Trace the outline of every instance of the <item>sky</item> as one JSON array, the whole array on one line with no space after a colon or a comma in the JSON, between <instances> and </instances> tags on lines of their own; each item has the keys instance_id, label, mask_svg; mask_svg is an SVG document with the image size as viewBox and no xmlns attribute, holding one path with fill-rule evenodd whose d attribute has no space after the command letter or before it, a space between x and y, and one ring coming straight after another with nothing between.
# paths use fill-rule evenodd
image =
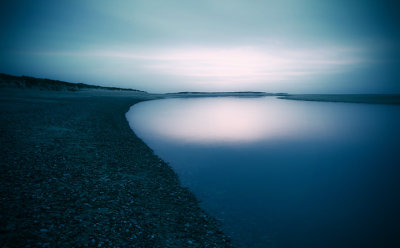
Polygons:
<instances>
[{"instance_id":1,"label":"sky","mask_svg":"<svg viewBox=\"0 0 400 248\"><path fill-rule=\"evenodd\" d=\"M16 0L3 2L0 11L0 72L15 75L22 75L107 86L132 88L157 93L184 91L254 91L304 93L400 93L400 4L393 0L177 0L133 0L129 1L83 0L56 1L46 0Z\"/></svg>"}]
</instances>

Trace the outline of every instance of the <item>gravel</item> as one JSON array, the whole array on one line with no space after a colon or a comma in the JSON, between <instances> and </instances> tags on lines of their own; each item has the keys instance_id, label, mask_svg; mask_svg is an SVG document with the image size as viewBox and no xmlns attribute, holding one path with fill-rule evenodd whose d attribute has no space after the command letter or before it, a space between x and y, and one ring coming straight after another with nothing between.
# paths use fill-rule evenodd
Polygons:
<instances>
[{"instance_id":1,"label":"gravel","mask_svg":"<svg viewBox=\"0 0 400 248\"><path fill-rule=\"evenodd\" d=\"M132 132L124 116L132 104L155 97L141 92L125 93L90 90L73 92L58 91L58 92L21 89L9 90L2 88L0 95L0 247L231 247L230 240L220 230L218 222L203 211L194 196L188 189L181 186L178 177L168 165L158 157Z\"/></svg>"}]
</instances>

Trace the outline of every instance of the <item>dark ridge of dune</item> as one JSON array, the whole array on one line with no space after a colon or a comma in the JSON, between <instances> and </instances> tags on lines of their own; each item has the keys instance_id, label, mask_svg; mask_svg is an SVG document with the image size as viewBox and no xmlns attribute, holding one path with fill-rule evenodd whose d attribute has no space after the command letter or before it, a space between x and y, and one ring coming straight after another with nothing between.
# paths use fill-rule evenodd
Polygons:
<instances>
[{"instance_id":1,"label":"dark ridge of dune","mask_svg":"<svg viewBox=\"0 0 400 248\"><path fill-rule=\"evenodd\" d=\"M56 80L36 78L32 77L24 76L14 76L0 73L0 88L15 88L28 89L51 90L61 91L60 90L76 91L84 89L98 89L109 90L126 91L145 92L140 90L112 87L105 87L80 83L72 83Z\"/></svg>"}]
</instances>

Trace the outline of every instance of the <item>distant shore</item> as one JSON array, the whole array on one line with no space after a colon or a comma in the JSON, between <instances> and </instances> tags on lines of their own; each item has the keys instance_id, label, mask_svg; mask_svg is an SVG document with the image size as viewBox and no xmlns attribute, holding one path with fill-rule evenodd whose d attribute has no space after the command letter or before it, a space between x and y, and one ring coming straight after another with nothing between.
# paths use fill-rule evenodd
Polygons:
<instances>
[{"instance_id":1,"label":"distant shore","mask_svg":"<svg viewBox=\"0 0 400 248\"><path fill-rule=\"evenodd\" d=\"M295 95L280 96L279 99L296 100L309 101L332 102L339 102L358 103L377 104L381 104L400 105L400 94L293 94Z\"/></svg>"},{"instance_id":2,"label":"distant shore","mask_svg":"<svg viewBox=\"0 0 400 248\"><path fill-rule=\"evenodd\" d=\"M12 88L0 88L0 95L0 173L0 246L5 247L194 247L230 247L230 241L220 230L217 221L201 210L195 197L189 190L180 186L178 178L169 166L152 152L131 130L125 117L129 107L138 102L159 97L139 91L127 91L100 89L80 89L71 91L64 88L53 90L45 89L42 84L42 89Z\"/></svg>"},{"instance_id":3,"label":"distant shore","mask_svg":"<svg viewBox=\"0 0 400 248\"><path fill-rule=\"evenodd\" d=\"M156 97L163 98L180 98L217 97L255 97L274 96L280 99L306 101L337 102L360 103L377 104L381 104L400 105L400 94L300 94L278 93L255 91L244 91L222 92L189 92L191 91L182 92L159 94L149 94L144 91L133 89L110 87L105 87L80 83L71 83L57 80L43 79L25 76L14 76L0 73L0 88L23 89L48 90L57 91L68 91L81 92L87 90L96 90L106 92L119 92L119 94L123 93L132 92L146 94Z\"/></svg>"}]
</instances>

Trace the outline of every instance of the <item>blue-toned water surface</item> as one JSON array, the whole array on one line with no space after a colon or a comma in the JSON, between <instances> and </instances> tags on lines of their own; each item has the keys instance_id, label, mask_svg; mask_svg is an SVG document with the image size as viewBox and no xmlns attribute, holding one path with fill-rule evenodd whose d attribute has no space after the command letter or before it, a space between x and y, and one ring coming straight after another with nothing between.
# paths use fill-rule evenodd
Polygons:
<instances>
[{"instance_id":1,"label":"blue-toned water surface","mask_svg":"<svg viewBox=\"0 0 400 248\"><path fill-rule=\"evenodd\" d=\"M399 247L400 241L400 151L399 147L400 129L400 106L365 104L289 101L272 97L254 98L223 98L167 99L143 102L133 106L126 116L134 132L141 138L163 159L168 162L178 174L183 185L189 187L201 202L201 206L209 213L221 221L224 231L232 237L234 244L240 247Z\"/></svg>"}]
</instances>

